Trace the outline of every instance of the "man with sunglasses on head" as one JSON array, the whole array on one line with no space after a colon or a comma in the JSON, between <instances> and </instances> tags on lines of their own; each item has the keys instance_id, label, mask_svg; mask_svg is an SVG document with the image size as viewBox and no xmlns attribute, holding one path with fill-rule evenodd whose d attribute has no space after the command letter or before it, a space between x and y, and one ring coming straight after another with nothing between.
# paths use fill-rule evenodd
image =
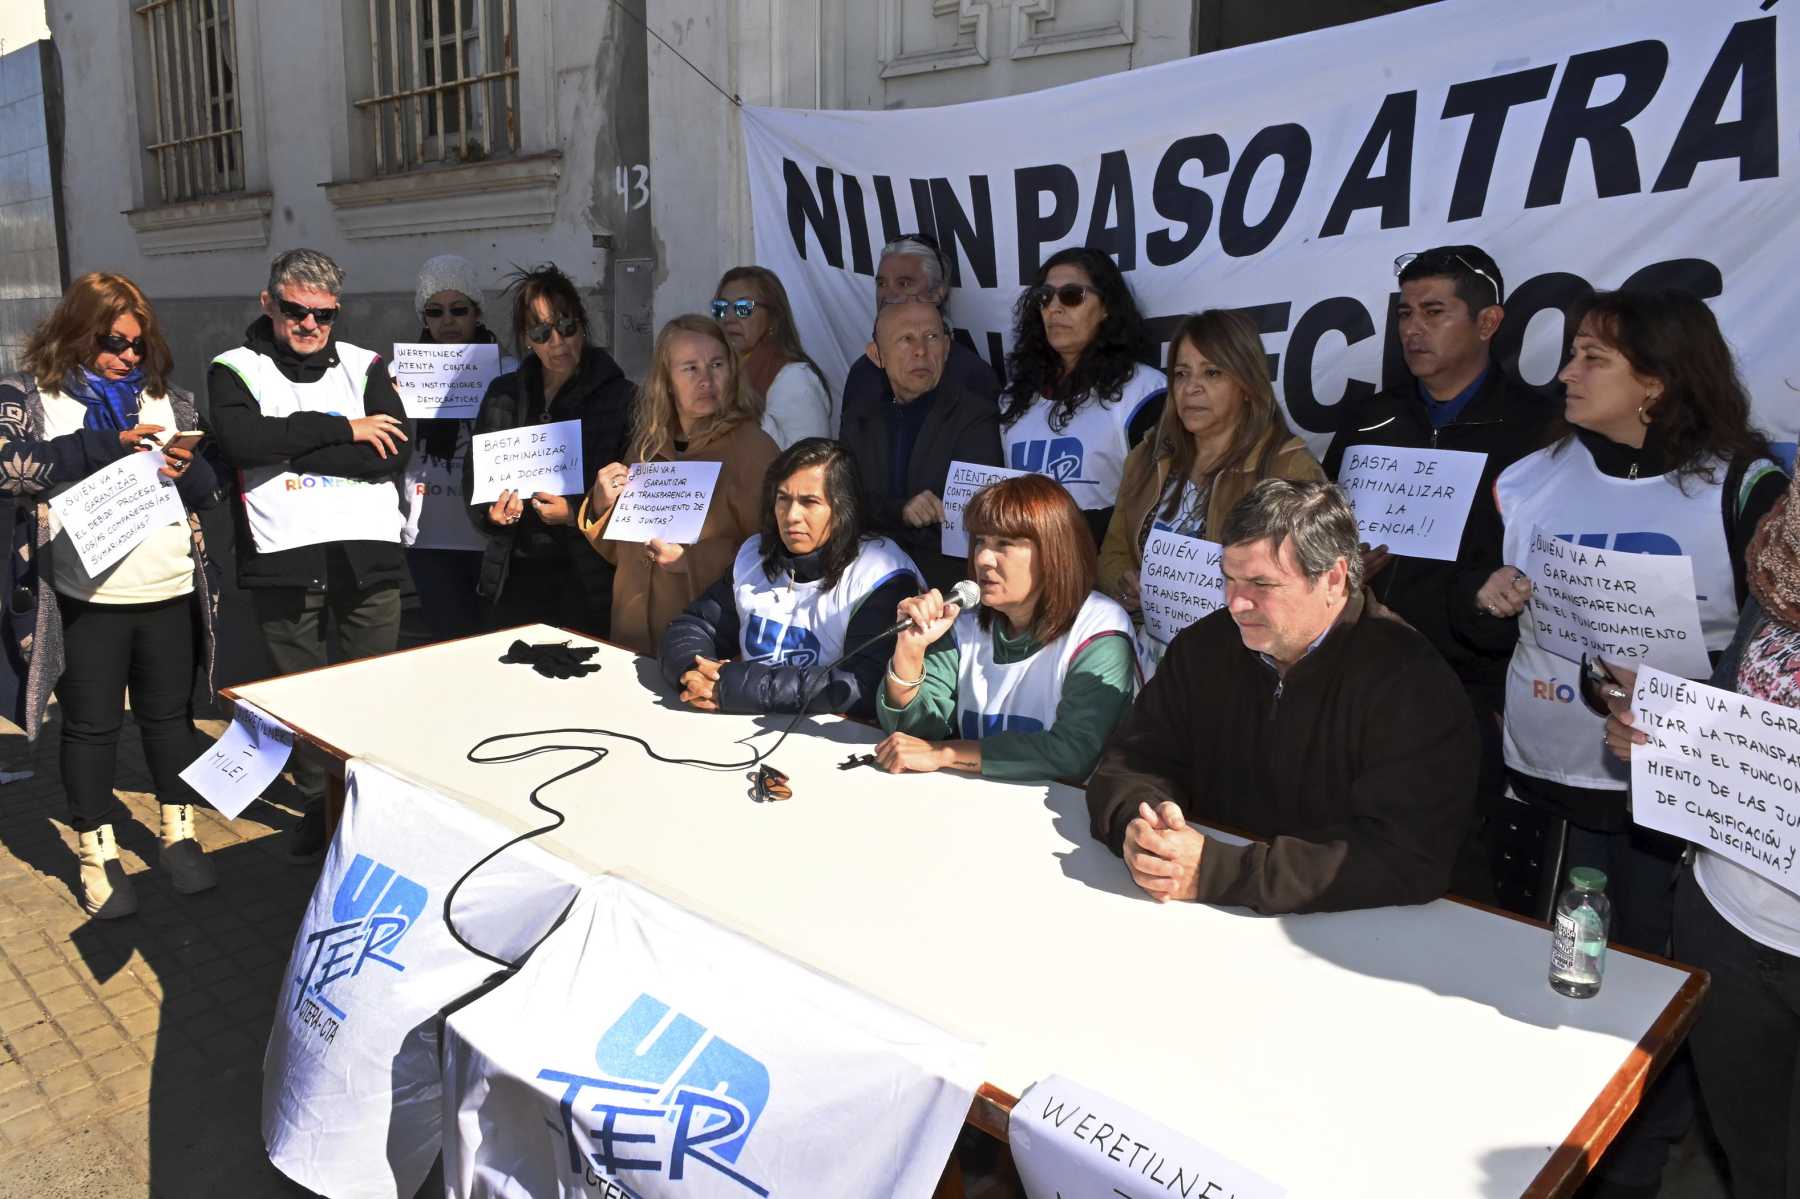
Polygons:
<instances>
[{"instance_id":1,"label":"man with sunglasses on head","mask_svg":"<svg viewBox=\"0 0 1800 1199\"><path fill-rule=\"evenodd\" d=\"M411 458L402 406L379 355L335 338L344 273L326 254L298 248L277 256L259 300L263 315L247 329L244 344L215 357L208 373L208 431L237 476L234 516L238 585L249 592L275 668L283 674L391 651L397 642L404 563L401 546L402 519L393 488ZM296 759L293 776L306 804L302 821L289 833L288 854L296 862L314 861L324 852L324 770ZM334 633L337 653L328 659L328 626Z\"/></svg>"},{"instance_id":2,"label":"man with sunglasses on head","mask_svg":"<svg viewBox=\"0 0 1800 1199\"><path fill-rule=\"evenodd\" d=\"M947 313L950 287L944 262L935 240L924 233L908 233L883 247L875 278L877 313L883 306L910 301L924 301ZM997 403L999 384L997 373L978 353L952 339L942 372L945 384L990 404ZM886 371L869 355L855 359L846 379L840 420L847 418L853 406L866 408L893 400Z\"/></svg>"},{"instance_id":3,"label":"man with sunglasses on head","mask_svg":"<svg viewBox=\"0 0 1800 1199\"><path fill-rule=\"evenodd\" d=\"M1453 890L1517 906L1535 879L1497 879L1498 854L1493 835L1519 806L1504 800L1499 734L1513 622L1480 610L1475 597L1499 557L1503 528L1493 501L1493 481L1507 467L1539 446L1554 407L1494 361L1491 344L1504 316L1503 277L1493 258L1476 245L1445 245L1399 256L1393 265L1401 288L1394 319L1410 378L1395 387L1349 403L1321 465L1336 480L1350 448L1369 445L1476 452L1488 455L1454 562L1390 555L1384 545L1365 549L1365 572L1371 594L1426 637L1457 673L1475 709L1483 748L1478 810L1487 830L1486 862L1461 861Z\"/></svg>"}]
</instances>

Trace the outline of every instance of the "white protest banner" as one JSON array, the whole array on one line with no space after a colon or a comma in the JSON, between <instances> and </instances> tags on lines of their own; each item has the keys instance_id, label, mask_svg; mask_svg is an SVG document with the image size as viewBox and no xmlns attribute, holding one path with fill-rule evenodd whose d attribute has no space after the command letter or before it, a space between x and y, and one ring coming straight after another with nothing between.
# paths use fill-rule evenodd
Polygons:
<instances>
[{"instance_id":1,"label":"white protest banner","mask_svg":"<svg viewBox=\"0 0 1800 1199\"><path fill-rule=\"evenodd\" d=\"M1146 540L1140 572L1141 609L1146 628L1155 639L1166 644L1187 627L1225 603L1222 567L1222 548L1218 543L1153 527Z\"/></svg>"},{"instance_id":2,"label":"white protest banner","mask_svg":"<svg viewBox=\"0 0 1800 1199\"><path fill-rule=\"evenodd\" d=\"M224 735L181 772L179 777L229 819L235 818L268 787L285 766L294 748L294 733L285 725L241 699L234 704L233 720Z\"/></svg>"},{"instance_id":3,"label":"white protest banner","mask_svg":"<svg viewBox=\"0 0 1800 1199\"><path fill-rule=\"evenodd\" d=\"M186 520L186 511L173 483L157 476L166 461L159 450L130 453L50 498L49 505L73 545L86 573L95 578L144 541L153 531Z\"/></svg>"},{"instance_id":4,"label":"white protest banner","mask_svg":"<svg viewBox=\"0 0 1800 1199\"><path fill-rule=\"evenodd\" d=\"M941 552L948 557L967 557L970 551L968 538L963 526L963 513L968 503L978 491L994 482L1033 473L1009 468L951 461L942 500L945 515L941 528Z\"/></svg>"},{"instance_id":5,"label":"white protest banner","mask_svg":"<svg viewBox=\"0 0 1800 1199\"><path fill-rule=\"evenodd\" d=\"M1800 843L1800 711L1646 668L1638 673L1632 702L1636 726L1649 736L1651 743L1633 748L1631 766L1631 801L1634 822L1694 842L1790 891L1800 895L1800 872L1795 869Z\"/></svg>"},{"instance_id":6,"label":"white protest banner","mask_svg":"<svg viewBox=\"0 0 1800 1199\"><path fill-rule=\"evenodd\" d=\"M474 488L470 503L493 502L506 490L517 491L526 501L536 492L575 497L584 493L589 485L583 474L581 427L580 420L564 420L473 436L470 449L474 457Z\"/></svg>"},{"instance_id":7,"label":"white protest banner","mask_svg":"<svg viewBox=\"0 0 1800 1199\"><path fill-rule=\"evenodd\" d=\"M1018 1101L1009 1118L1008 1141L1028 1199L1111 1199L1115 1196L1207 1196L1212 1199L1284 1199L1286 1189L1120 1102L1060 1076L1053 1075L1032 1085Z\"/></svg>"},{"instance_id":8,"label":"white protest banner","mask_svg":"<svg viewBox=\"0 0 1800 1199\"><path fill-rule=\"evenodd\" d=\"M1010 347L1015 301L1050 253L1074 245L1113 253L1144 313L1166 337L1179 316L1201 306L1247 310L1258 323L1288 419L1319 456L1336 426L1341 401L1408 381L1391 312L1394 257L1436 245L1478 243L1503 267L1505 319L1493 340L1497 359L1533 386L1552 387L1567 331L1561 318L1594 287L1680 285L1706 296L1737 351L1758 424L1791 448L1800 419L1793 395L1792 321L1763 298L1790 292L1789 264L1800 257L1799 155L1782 150L1800 123L1800 73L1776 68L1800 60L1800 24L1777 8L1664 0L1593 6L1557 0L1451 0L1281 39L961 105L905 104L907 78L890 79L867 110L742 110L756 260L784 280L802 340L837 392L868 339L879 247L906 231L933 233L948 259L956 334L997 364ZM969 55L1044 53L1063 35L1015 7L1012 20L981 25ZM927 68L938 52L926 49L900 71Z\"/></svg>"},{"instance_id":9,"label":"white protest banner","mask_svg":"<svg viewBox=\"0 0 1800 1199\"><path fill-rule=\"evenodd\" d=\"M1649 664L1690 677L1706 677L1711 669L1701 630L1691 559L1687 556L1634 553L1580 546L1535 528L1525 570L1534 587L1528 610L1540 643L1551 652L1577 662L1585 654L1634 668Z\"/></svg>"},{"instance_id":10,"label":"white protest banner","mask_svg":"<svg viewBox=\"0 0 1800 1199\"><path fill-rule=\"evenodd\" d=\"M417 419L471 419L477 415L489 383L501 373L499 346L492 344L394 343L391 370L406 416Z\"/></svg>"},{"instance_id":11,"label":"white protest banner","mask_svg":"<svg viewBox=\"0 0 1800 1199\"><path fill-rule=\"evenodd\" d=\"M922 1199L933 1194L981 1074L977 1047L724 929L620 878L597 878L511 981L449 1015L445 1039L445 1182L451 1195L532 1198L617 1196L749 1199L753 1196L876 1196Z\"/></svg>"},{"instance_id":12,"label":"white protest banner","mask_svg":"<svg viewBox=\"0 0 1800 1199\"><path fill-rule=\"evenodd\" d=\"M261 1129L271 1160L283 1173L312 1191L340 1199L390 1199L417 1194L439 1153L443 1104L439 1032L441 1012L493 976L501 967L458 946L442 921L447 891L479 859L515 832L369 762L356 760L346 768L346 808L291 951L265 1058ZM537 941L576 895L582 874L573 867L529 843L510 849L472 875L455 896L456 931L486 951L512 961Z\"/></svg>"},{"instance_id":13,"label":"white protest banner","mask_svg":"<svg viewBox=\"0 0 1800 1199\"><path fill-rule=\"evenodd\" d=\"M627 485L619 495L606 529L607 540L645 542L655 538L671 543L690 544L698 540L723 463L712 461L686 461L682 462L642 462L630 466Z\"/></svg>"},{"instance_id":14,"label":"white protest banner","mask_svg":"<svg viewBox=\"0 0 1800 1199\"><path fill-rule=\"evenodd\" d=\"M1346 451L1337 479L1352 503L1362 540L1373 546L1385 545L1395 555L1450 561L1458 556L1463 529L1487 459L1486 453L1357 445Z\"/></svg>"}]
</instances>

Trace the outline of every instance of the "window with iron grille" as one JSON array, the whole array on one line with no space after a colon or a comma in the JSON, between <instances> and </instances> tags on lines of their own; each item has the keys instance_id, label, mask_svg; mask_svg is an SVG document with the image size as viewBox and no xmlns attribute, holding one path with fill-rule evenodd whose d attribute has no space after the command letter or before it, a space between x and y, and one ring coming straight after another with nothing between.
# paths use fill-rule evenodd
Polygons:
<instances>
[{"instance_id":1,"label":"window with iron grille","mask_svg":"<svg viewBox=\"0 0 1800 1199\"><path fill-rule=\"evenodd\" d=\"M146 123L152 140L146 146L161 203L171 203L244 190L243 140L235 32L235 0L149 0L133 10L142 21L140 46L148 68L152 120Z\"/></svg>"},{"instance_id":2,"label":"window with iron grille","mask_svg":"<svg viewBox=\"0 0 1800 1199\"><path fill-rule=\"evenodd\" d=\"M467 162L515 154L518 148L518 80L515 0L367 0L373 94L355 103L369 120L376 174L390 174L433 163Z\"/></svg>"}]
</instances>

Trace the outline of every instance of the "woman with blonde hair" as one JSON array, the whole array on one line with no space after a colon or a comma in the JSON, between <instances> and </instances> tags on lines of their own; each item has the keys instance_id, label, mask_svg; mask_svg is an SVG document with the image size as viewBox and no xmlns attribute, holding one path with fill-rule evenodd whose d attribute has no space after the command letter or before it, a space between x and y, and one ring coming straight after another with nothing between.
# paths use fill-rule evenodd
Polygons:
<instances>
[{"instance_id":1,"label":"woman with blonde hair","mask_svg":"<svg viewBox=\"0 0 1800 1199\"><path fill-rule=\"evenodd\" d=\"M191 790L178 776L197 754L192 697L197 667L204 666L210 686L218 594L195 512L218 502L216 474L197 454L199 420L192 396L171 384L172 359L149 300L124 276L92 272L75 280L53 313L33 332L26 347L23 372L0 381L0 493L12 497L11 584L5 590L7 673L16 687L9 716L33 738L38 733L52 689L61 707L60 770L78 845L80 902L89 916L104 919L130 915L138 903L119 859L112 823L115 755L128 695L161 807L159 862L180 894L214 887L216 875L195 834ZM134 451L161 451L157 482L174 486L187 515L152 529L122 556L91 571L47 501Z\"/></svg>"},{"instance_id":2,"label":"woman with blonde hair","mask_svg":"<svg viewBox=\"0 0 1800 1199\"><path fill-rule=\"evenodd\" d=\"M1227 514L1256 484L1267 478L1321 482L1325 475L1302 441L1289 430L1274 396L1255 324L1238 312L1214 309L1185 317L1172 338L1168 360L1168 398L1154 436L1145 438L1126 458L1118 500L1100 552L1099 590L1117 598L1139 623L1137 637L1140 662L1147 674L1153 671L1167 646L1141 625L1140 575L1144 546L1153 528L1217 542Z\"/></svg>"},{"instance_id":3,"label":"woman with blonde hair","mask_svg":"<svg viewBox=\"0 0 1800 1199\"><path fill-rule=\"evenodd\" d=\"M725 272L716 288L710 311L740 359L747 384L762 406L759 417L763 429L784 449L807 437L836 437L839 416L821 370L802 349L787 293L776 273L759 266L739 266Z\"/></svg>"},{"instance_id":4,"label":"woman with blonde hair","mask_svg":"<svg viewBox=\"0 0 1800 1199\"><path fill-rule=\"evenodd\" d=\"M600 468L579 513L578 528L603 558L617 566L612 595L612 640L641 654L653 654L666 626L729 569L740 545L762 526L760 499L764 475L779 450L758 424L759 405L746 380L737 355L717 322L691 313L671 319L657 336L651 369L637 396L634 428L625 459L632 463L660 461L718 461L721 467L698 540L689 546L653 539L641 545L610 540L606 534L614 506L628 479L628 465L615 460Z\"/></svg>"}]
</instances>

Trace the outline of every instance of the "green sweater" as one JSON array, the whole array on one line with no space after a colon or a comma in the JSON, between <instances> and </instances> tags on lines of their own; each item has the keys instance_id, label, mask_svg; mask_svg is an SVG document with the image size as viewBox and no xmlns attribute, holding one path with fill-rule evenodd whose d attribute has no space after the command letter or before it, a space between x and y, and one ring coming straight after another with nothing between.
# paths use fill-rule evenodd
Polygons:
<instances>
[{"instance_id":1,"label":"green sweater","mask_svg":"<svg viewBox=\"0 0 1800 1199\"><path fill-rule=\"evenodd\" d=\"M980 739L982 776L1003 781L1041 782L1058 779L1084 780L1095 766L1111 732L1131 707L1136 681L1134 650L1129 636L1099 636L1079 651L1070 665L1051 727L1039 732L1000 732ZM897 709L888 702L885 685L878 690L876 708L880 727L934 741L954 739L959 735L954 722L960 659L954 634L947 634L926 648L923 682L906 706ZM1043 647L1028 635L1009 639L997 618L990 628L997 664L1021 662Z\"/></svg>"}]
</instances>

